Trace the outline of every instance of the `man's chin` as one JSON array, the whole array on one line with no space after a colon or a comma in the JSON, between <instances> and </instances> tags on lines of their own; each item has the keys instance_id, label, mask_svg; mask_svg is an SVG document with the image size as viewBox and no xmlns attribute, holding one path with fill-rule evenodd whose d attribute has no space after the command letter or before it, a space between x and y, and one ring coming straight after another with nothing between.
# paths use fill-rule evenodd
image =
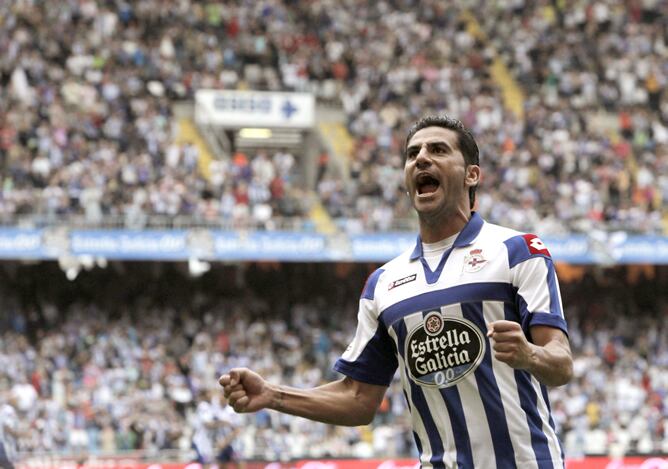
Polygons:
<instances>
[{"instance_id":1,"label":"man's chin","mask_svg":"<svg viewBox=\"0 0 668 469\"><path fill-rule=\"evenodd\" d=\"M447 212L442 205L434 204L425 204L416 204L415 209L420 219L426 221L432 221L438 219L442 219L447 216Z\"/></svg>"},{"instance_id":2,"label":"man's chin","mask_svg":"<svg viewBox=\"0 0 668 469\"><path fill-rule=\"evenodd\" d=\"M442 202L436 193L432 193L426 196L416 196L413 203L414 207L418 214L423 213L438 212L442 207Z\"/></svg>"}]
</instances>

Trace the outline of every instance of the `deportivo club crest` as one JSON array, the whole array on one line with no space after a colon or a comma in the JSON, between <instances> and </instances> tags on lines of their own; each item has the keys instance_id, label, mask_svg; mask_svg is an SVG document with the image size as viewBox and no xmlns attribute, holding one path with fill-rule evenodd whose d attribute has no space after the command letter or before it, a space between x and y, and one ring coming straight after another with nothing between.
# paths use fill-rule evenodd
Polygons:
<instances>
[{"instance_id":1,"label":"deportivo club crest","mask_svg":"<svg viewBox=\"0 0 668 469\"><path fill-rule=\"evenodd\" d=\"M472 273L477 272L483 268L488 261L483 257L481 249L473 249L465 256L464 261L464 271Z\"/></svg>"},{"instance_id":2,"label":"deportivo club crest","mask_svg":"<svg viewBox=\"0 0 668 469\"><path fill-rule=\"evenodd\" d=\"M442 331L444 323L441 316L439 312L433 312L428 314L425 318L425 329L427 333L432 336L436 335Z\"/></svg>"},{"instance_id":3,"label":"deportivo club crest","mask_svg":"<svg viewBox=\"0 0 668 469\"><path fill-rule=\"evenodd\" d=\"M444 317L438 309L426 314L422 322L410 331L405 342L404 356L410 377L418 384L425 386L432 386L443 388L453 386L462 380L477 368L483 359L486 343L482 333L474 323L463 318Z\"/></svg>"}]
</instances>

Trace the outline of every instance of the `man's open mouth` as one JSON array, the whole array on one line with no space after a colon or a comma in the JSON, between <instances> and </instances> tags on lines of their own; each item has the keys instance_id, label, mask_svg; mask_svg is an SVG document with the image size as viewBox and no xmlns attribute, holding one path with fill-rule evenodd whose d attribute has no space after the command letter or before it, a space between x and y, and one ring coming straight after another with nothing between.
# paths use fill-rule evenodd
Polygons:
<instances>
[{"instance_id":1,"label":"man's open mouth","mask_svg":"<svg viewBox=\"0 0 668 469\"><path fill-rule=\"evenodd\" d=\"M439 181L435 178L428 174L419 174L416 179L416 186L418 195L428 194L432 193L436 191L440 185Z\"/></svg>"}]
</instances>

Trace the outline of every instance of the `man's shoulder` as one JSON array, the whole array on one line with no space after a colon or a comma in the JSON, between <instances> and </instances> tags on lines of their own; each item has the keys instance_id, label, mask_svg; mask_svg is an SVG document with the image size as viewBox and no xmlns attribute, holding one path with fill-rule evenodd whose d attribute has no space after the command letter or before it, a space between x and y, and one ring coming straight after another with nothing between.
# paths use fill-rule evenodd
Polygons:
<instances>
[{"instance_id":1,"label":"man's shoulder","mask_svg":"<svg viewBox=\"0 0 668 469\"><path fill-rule=\"evenodd\" d=\"M485 242L492 242L503 243L509 239L526 234L525 233L508 227L488 222L485 222L480 232L479 239Z\"/></svg>"},{"instance_id":2,"label":"man's shoulder","mask_svg":"<svg viewBox=\"0 0 668 469\"><path fill-rule=\"evenodd\" d=\"M405 269L408 264L412 262L411 257L412 254L415 249L415 246L410 246L412 247L406 249L401 253L390 260L378 269L384 272L390 272Z\"/></svg>"},{"instance_id":3,"label":"man's shoulder","mask_svg":"<svg viewBox=\"0 0 668 469\"><path fill-rule=\"evenodd\" d=\"M376 287L379 282L382 282L381 278L394 275L398 272L405 272L411 261L410 257L415 247L411 247L384 264L369 275L365 284L362 295L362 298L369 299L374 299Z\"/></svg>"},{"instance_id":4,"label":"man's shoulder","mask_svg":"<svg viewBox=\"0 0 668 469\"><path fill-rule=\"evenodd\" d=\"M541 239L536 234L520 231L506 227L490 223L486 223L485 228L481 233L481 242L502 243L507 251L511 267L523 261L536 256L551 258L551 254Z\"/></svg>"}]
</instances>

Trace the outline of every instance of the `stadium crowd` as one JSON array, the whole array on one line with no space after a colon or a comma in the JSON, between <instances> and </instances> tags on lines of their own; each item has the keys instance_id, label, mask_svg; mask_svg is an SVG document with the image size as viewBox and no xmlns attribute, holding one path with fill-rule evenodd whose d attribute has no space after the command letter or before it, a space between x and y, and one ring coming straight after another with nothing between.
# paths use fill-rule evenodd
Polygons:
<instances>
[{"instance_id":1,"label":"stadium crowd","mask_svg":"<svg viewBox=\"0 0 668 469\"><path fill-rule=\"evenodd\" d=\"M247 38L231 25L229 30L219 29L223 5L204 8L189 2L171 2L171 8L161 8L154 0L137 4L96 1L63 1L57 9L48 8L48 1L3 2L0 9L0 161L3 177L0 198L0 216L12 221L16 215L39 214L45 222L63 220L72 215L82 215L89 225L116 218L131 226L142 226L148 216L187 217L208 221L231 221L236 226L253 222L260 226L277 217L304 217L303 193L292 179L294 156L285 151L234 154L229 160L213 162L205 178L198 167L199 152L194 144L176 142L177 124L171 105L180 98L192 98L194 89L224 85L217 78L223 69L236 67L248 58L241 48ZM215 32L232 37L225 51L218 50ZM252 9L239 7L244 19L253 14ZM184 22L193 27L183 29Z\"/></svg>"},{"instance_id":2,"label":"stadium crowd","mask_svg":"<svg viewBox=\"0 0 668 469\"><path fill-rule=\"evenodd\" d=\"M352 52L352 60L346 61L353 86L343 88L343 101L357 145L354 152L352 194L358 205L334 204L336 212L344 212L351 220L380 203L397 218L405 216L406 202L400 187L401 151L406 128L426 111L446 111L460 117L473 131L482 149L483 189L479 194L479 210L493 221L543 233L582 231L597 229L661 232L668 191L668 110L666 92L668 81L668 24L665 1L627 2L616 0L567 3L519 0L466 2L480 24L482 35L473 33L462 19L456 5L422 1L419 8L383 14L383 3L377 5L377 22L355 21L369 11L352 9L337 16L335 37ZM496 58L505 62L524 93L521 118L504 107L504 94L490 74Z\"/></svg>"},{"instance_id":3,"label":"stadium crowd","mask_svg":"<svg viewBox=\"0 0 668 469\"><path fill-rule=\"evenodd\" d=\"M282 155L244 155L249 165L264 158L273 162L274 169L260 174L238 166L236 156L215 164L213 181L197 170L198 152L192 145L177 143L173 103L191 99L198 88L291 90L315 92L320 99L341 104L354 145L347 178L325 171L316 187L325 206L343 229L355 231L406 226L412 215L402 188L402 144L407 126L427 112L447 112L462 119L478 138L485 175L478 208L491 221L545 234L600 229L660 233L668 199L668 98L668 29L665 0L577 2L562 11L558 2L521 0L465 3L480 23L480 35L471 31L461 2L347 0L342 8L327 0L304 3L284 1L235 2L66 0L54 10L41 0L25 0L0 4L0 161L3 177L0 195L0 216L10 219L23 213L55 217L80 214L93 221L121 217L140 225L148 215L184 216L196 219L247 220L269 228L268 217L305 217L303 190L278 161ZM498 59L505 63L523 92L520 116L504 105L505 91L490 72Z\"/></svg>"},{"instance_id":4,"label":"stadium crowd","mask_svg":"<svg viewBox=\"0 0 668 469\"><path fill-rule=\"evenodd\" d=\"M536 142L545 154L538 156L538 168L556 178L557 207L559 219L587 216L592 222L603 221L616 229L650 231L659 227L662 206L666 204L668 183L665 174L668 163L668 110L666 89L668 85L668 22L664 13L668 4L660 0L626 2L620 1L572 2L547 8L545 2L495 2L490 15L481 15L479 19L492 43L526 93L525 110L525 135ZM604 124L605 120L612 120L614 134ZM543 195L542 200L549 203L555 197ZM527 140L526 145L530 150L534 142ZM570 188L562 183L567 180Z\"/></svg>"},{"instance_id":5,"label":"stadium crowd","mask_svg":"<svg viewBox=\"0 0 668 469\"><path fill-rule=\"evenodd\" d=\"M305 388L336 378L331 366L353 335L356 322L356 295L370 265L264 264L220 267L198 280L189 279L174 264L125 265L84 273L74 282L68 282L55 266L3 268L0 274L0 398L14 406L18 415L19 449L22 453L76 454L83 453L104 454L141 449L148 456L173 452L183 456L194 445L205 460L222 451L226 458L278 460L287 458L341 456L412 456L416 455L404 399L399 382L392 383L372 425L356 428L334 427L272 412L238 415L226 406L216 378L232 366L251 366L272 380ZM612 268L584 268L579 279L561 283L575 361L575 380L567 386L550 390L557 425L568 456L668 452L668 379L664 370L668 364L668 332L663 318L668 314L668 298L665 287L668 269ZM52 279L47 286L41 280L46 274Z\"/></svg>"}]
</instances>

